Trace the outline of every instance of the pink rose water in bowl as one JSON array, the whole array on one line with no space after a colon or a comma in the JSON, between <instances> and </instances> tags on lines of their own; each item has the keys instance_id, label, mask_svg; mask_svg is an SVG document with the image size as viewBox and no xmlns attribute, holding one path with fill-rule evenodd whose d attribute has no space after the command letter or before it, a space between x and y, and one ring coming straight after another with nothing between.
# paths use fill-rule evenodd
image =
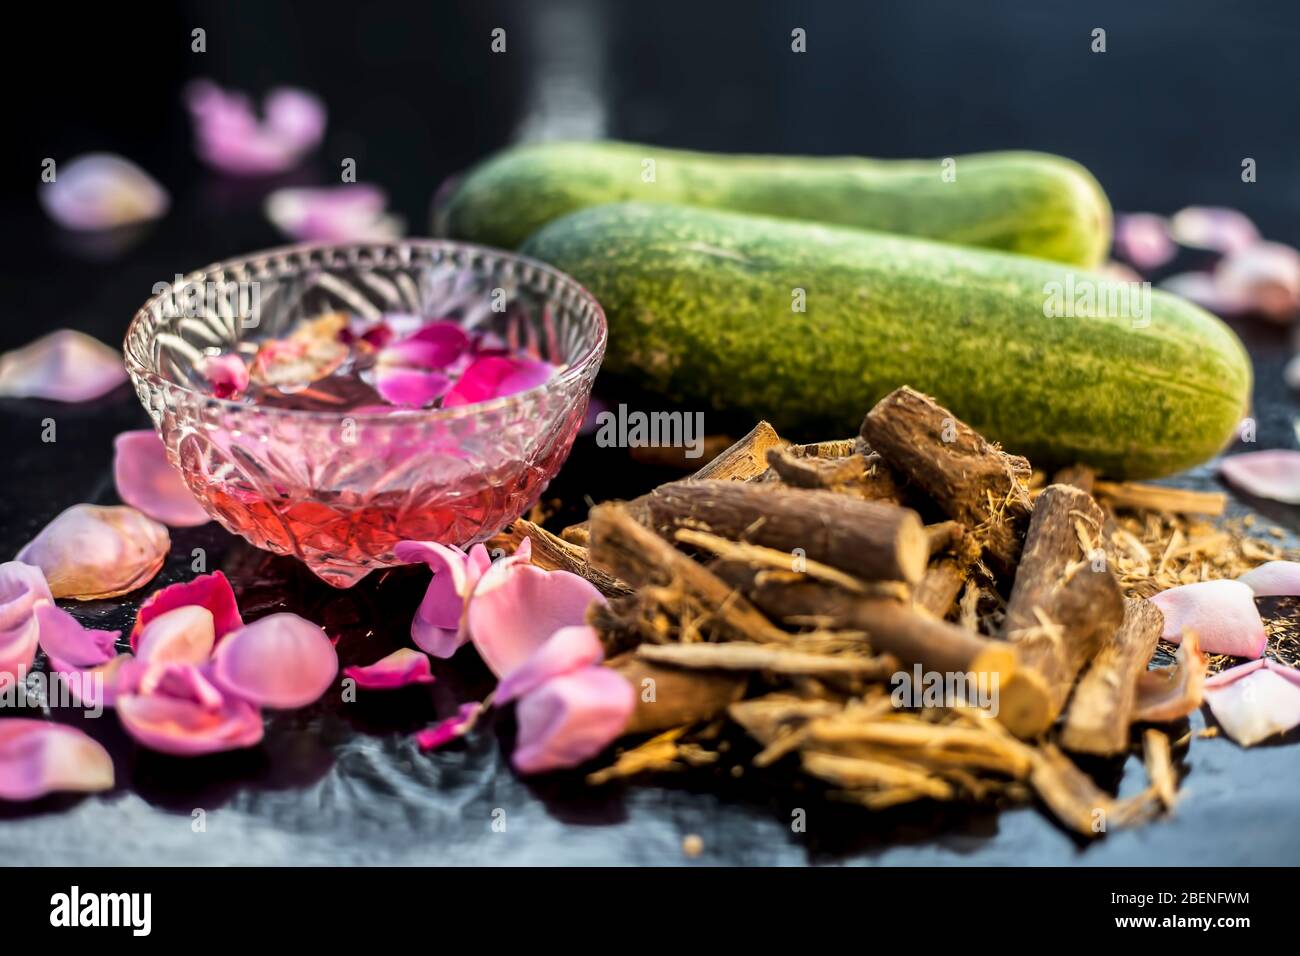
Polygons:
<instances>
[{"instance_id":1,"label":"pink rose water in bowl","mask_svg":"<svg viewBox=\"0 0 1300 956\"><path fill-rule=\"evenodd\" d=\"M410 240L375 244L293 247L243 258L194 273L149 300L130 323L125 346L128 371L175 465L210 515L260 548L301 558L319 577L338 587L348 587L376 568L396 564L392 547L407 538L463 546L488 538L533 505L566 458L581 422L606 341L602 308L574 280L546 266L511 254L451 242Z\"/></svg>"}]
</instances>

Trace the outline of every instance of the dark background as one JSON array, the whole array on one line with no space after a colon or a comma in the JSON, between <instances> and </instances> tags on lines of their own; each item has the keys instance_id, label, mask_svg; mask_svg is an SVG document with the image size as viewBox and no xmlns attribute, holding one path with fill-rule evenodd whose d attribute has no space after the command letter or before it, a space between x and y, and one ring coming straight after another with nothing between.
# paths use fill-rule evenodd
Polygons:
<instances>
[{"instance_id":1,"label":"dark background","mask_svg":"<svg viewBox=\"0 0 1300 956\"><path fill-rule=\"evenodd\" d=\"M1170 212L1189 204L1232 205L1250 214L1269 238L1300 244L1300 162L1294 118L1300 7L1286 2L856 2L494 2L200 3L36 7L5 11L6 174L0 182L0 351L66 325L115 343L154 284L220 259L282 242L260 212L263 195L281 185L337 182L341 159L356 158L359 179L385 186L413 236L427 232L430 200L443 179L518 137L610 137L709 150L916 157L1024 147L1065 154L1091 168L1118 209ZM1224 739L1199 741L1184 763L1186 800L1175 820L1083 847L1031 808L1000 814L919 806L871 816L821 803L791 780L754 786L723 771L589 793L573 775L523 783L508 770L509 721L443 753L418 755L408 735L491 685L472 655L461 655L432 688L342 707L328 704L273 719L261 749L187 762L136 751L110 718L87 727L118 759L119 790L105 796L0 808L3 863L678 862L685 833L704 837L704 862L1293 863L1300 860L1295 747L1266 746L1246 754ZM7 467L0 483L0 552L11 554L61 509L79 501L112 501L111 436L147 422L127 388L83 407L0 400L0 443ZM173 559L155 586L189 576L189 552L199 546L235 580L247 616L287 606L340 633L343 663L368 663L400 643L424 580L406 571L374 576L352 592L331 592L289 561L271 560L213 527L173 534ZM263 181L224 181L196 162L179 88L200 75L258 94L281 82L318 91L331 110L326 143L295 172ZM127 250L107 250L58 232L35 204L41 163L96 150L116 151L139 163L172 192L173 210ZM1297 405L1278 380L1288 348L1283 330L1246 322L1237 327L1255 355L1260 446L1294 446ZM665 476L626 463L624 452L581 444L552 490L568 504L641 490ZM84 618L129 627L131 606L84 605ZM1129 793L1142 779L1133 762L1097 770ZM808 833L790 833L791 807L809 808ZM1270 518L1297 528L1296 511L1262 506ZM506 28L508 53L490 53L490 31ZM807 30L808 53L791 53L790 30ZM45 416L58 421L57 443L38 441ZM1241 183L1242 158L1257 160L1258 182ZM207 30L207 53L190 52L193 28ZM1107 30L1107 53L1090 52L1093 28ZM507 834L489 829L495 808L508 812ZM192 832L192 810L207 811L207 833ZM1184 480L1201 486L1213 481L1205 468Z\"/></svg>"}]
</instances>

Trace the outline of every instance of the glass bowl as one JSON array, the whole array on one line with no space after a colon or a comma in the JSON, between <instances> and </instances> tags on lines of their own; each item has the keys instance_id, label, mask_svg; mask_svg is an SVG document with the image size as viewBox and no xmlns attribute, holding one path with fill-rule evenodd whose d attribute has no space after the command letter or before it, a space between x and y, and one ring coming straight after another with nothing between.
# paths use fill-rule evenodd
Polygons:
<instances>
[{"instance_id":1,"label":"glass bowl","mask_svg":"<svg viewBox=\"0 0 1300 956\"><path fill-rule=\"evenodd\" d=\"M160 287L134 316L124 342L126 368L174 466L206 511L226 528L267 551L295 556L330 585L349 588L373 569L396 564L392 548L403 539L429 540L462 547L488 538L531 507L564 462L584 416L591 387L604 353L607 331L602 307L575 280L541 263L508 253L456 242L412 239L392 242L285 247L217 264ZM383 313L414 314L431 319L454 319L469 329L495 332L512 347L562 367L547 383L527 391L477 404L444 409L323 411L260 405L217 398L206 389L196 366L240 342L284 337L303 322L336 310L374 318Z\"/></svg>"}]
</instances>

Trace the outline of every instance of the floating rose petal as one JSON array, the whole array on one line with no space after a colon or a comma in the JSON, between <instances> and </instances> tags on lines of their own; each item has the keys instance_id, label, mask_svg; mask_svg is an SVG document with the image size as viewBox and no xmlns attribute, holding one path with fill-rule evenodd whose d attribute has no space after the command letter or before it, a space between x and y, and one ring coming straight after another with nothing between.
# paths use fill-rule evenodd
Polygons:
<instances>
[{"instance_id":1,"label":"floating rose petal","mask_svg":"<svg viewBox=\"0 0 1300 956\"><path fill-rule=\"evenodd\" d=\"M1254 601L1254 592L1240 581L1212 580L1183 585L1153 595L1150 600L1159 607L1165 617L1162 637L1177 643L1186 629L1196 632L1205 651L1212 654L1228 654L1239 657L1256 658L1262 654L1267 641L1266 632Z\"/></svg>"},{"instance_id":2,"label":"floating rose petal","mask_svg":"<svg viewBox=\"0 0 1300 956\"><path fill-rule=\"evenodd\" d=\"M427 751L439 748L452 741L461 738L473 728L483 709L482 703L472 702L460 705L456 714L431 727L416 733L415 738L418 747L423 751Z\"/></svg>"},{"instance_id":3,"label":"floating rose petal","mask_svg":"<svg viewBox=\"0 0 1300 956\"><path fill-rule=\"evenodd\" d=\"M348 184L324 188L292 188L274 191L266 200L265 211L268 218L282 232L293 239L312 242L369 242L393 240L402 234L402 221L386 213L387 196L380 188L367 184Z\"/></svg>"},{"instance_id":4,"label":"floating rose petal","mask_svg":"<svg viewBox=\"0 0 1300 956\"><path fill-rule=\"evenodd\" d=\"M1256 596L1300 596L1300 562L1276 560L1267 562L1239 576L1237 580L1249 586Z\"/></svg>"},{"instance_id":5,"label":"floating rose petal","mask_svg":"<svg viewBox=\"0 0 1300 956\"><path fill-rule=\"evenodd\" d=\"M197 605L184 605L155 616L144 626L135 643L135 654L140 661L163 664L168 663L203 664L211 656L215 643L214 618L207 608Z\"/></svg>"},{"instance_id":6,"label":"floating rose petal","mask_svg":"<svg viewBox=\"0 0 1300 956\"><path fill-rule=\"evenodd\" d=\"M360 688L375 690L397 689L412 684L431 684L435 679L431 672L429 659L426 654L407 648L402 648L370 665L346 667L343 671L343 677L353 679Z\"/></svg>"},{"instance_id":7,"label":"floating rose petal","mask_svg":"<svg viewBox=\"0 0 1300 956\"><path fill-rule=\"evenodd\" d=\"M294 614L278 613L258 620L232 633L219 643L213 657L213 679L222 689L261 706L276 709L295 709L316 702L332 683L338 672L337 653L329 637L316 625Z\"/></svg>"},{"instance_id":8,"label":"floating rose petal","mask_svg":"<svg viewBox=\"0 0 1300 956\"><path fill-rule=\"evenodd\" d=\"M531 539L525 539L514 555L497 562L483 574L469 602L467 616L469 633L480 655L494 674L502 678L521 666L553 634L561 628L584 624L587 609L595 602L604 603L604 598L592 584L577 575L563 571L547 571L528 563L531 553Z\"/></svg>"},{"instance_id":9,"label":"floating rose petal","mask_svg":"<svg viewBox=\"0 0 1300 956\"><path fill-rule=\"evenodd\" d=\"M81 504L67 509L52 521L18 553L17 560L35 565L43 571L53 597L89 600L113 597L130 592L148 582L160 569L171 545L167 528L128 506L109 507Z\"/></svg>"},{"instance_id":10,"label":"floating rose petal","mask_svg":"<svg viewBox=\"0 0 1300 956\"><path fill-rule=\"evenodd\" d=\"M124 694L116 700L116 711L125 730L146 748L178 756L194 756L254 746L263 738L263 723L261 714L253 704L236 696L224 695L219 706L210 707L196 700L157 693L150 695Z\"/></svg>"},{"instance_id":11,"label":"floating rose petal","mask_svg":"<svg viewBox=\"0 0 1300 956\"><path fill-rule=\"evenodd\" d=\"M64 329L52 332L19 349L0 355L0 397L32 397L67 402L83 402L102 396L126 381L127 377L120 352L113 350L96 339L76 331Z\"/></svg>"},{"instance_id":12,"label":"floating rose petal","mask_svg":"<svg viewBox=\"0 0 1300 956\"><path fill-rule=\"evenodd\" d=\"M467 555L458 549L432 542L402 541L393 549L397 560L406 563L426 563L433 572L433 577L411 624L411 635L415 644L427 653L440 658L450 657L468 638L465 619L466 603L477 582L492 562L483 544L475 545Z\"/></svg>"},{"instance_id":13,"label":"floating rose petal","mask_svg":"<svg viewBox=\"0 0 1300 956\"><path fill-rule=\"evenodd\" d=\"M297 389L330 375L346 361L349 355L349 347L343 340L349 325L349 317L344 313L331 313L306 323L296 329L288 338L267 340L262 342L249 370L250 380L256 384L268 387Z\"/></svg>"},{"instance_id":14,"label":"floating rose petal","mask_svg":"<svg viewBox=\"0 0 1300 956\"><path fill-rule=\"evenodd\" d=\"M635 707L635 690L625 678L606 667L589 667L578 671L553 678L521 698L516 707L518 739L511 761L518 771L527 774L574 766L596 755L621 735Z\"/></svg>"},{"instance_id":15,"label":"floating rose petal","mask_svg":"<svg viewBox=\"0 0 1300 956\"><path fill-rule=\"evenodd\" d=\"M587 625L574 625L559 628L522 664L503 677L494 693L494 700L498 707L533 691L552 678L598 664L603 658L603 648L595 629Z\"/></svg>"},{"instance_id":16,"label":"floating rose petal","mask_svg":"<svg viewBox=\"0 0 1300 956\"><path fill-rule=\"evenodd\" d=\"M443 398L443 407L452 407L486 401L528 390L543 384L551 378L556 368L547 362L488 355L476 360L468 366L455 385Z\"/></svg>"},{"instance_id":17,"label":"floating rose petal","mask_svg":"<svg viewBox=\"0 0 1300 956\"><path fill-rule=\"evenodd\" d=\"M68 672L98 667L110 661L116 654L115 641L121 632L85 628L74 616L47 600L36 601L34 611L39 630L39 645L49 659L51 671Z\"/></svg>"},{"instance_id":18,"label":"floating rose petal","mask_svg":"<svg viewBox=\"0 0 1300 956\"><path fill-rule=\"evenodd\" d=\"M1219 472L1232 485L1254 496L1291 504L1300 504L1300 451L1280 449L1238 454L1226 457L1219 463Z\"/></svg>"},{"instance_id":19,"label":"floating rose petal","mask_svg":"<svg viewBox=\"0 0 1300 956\"><path fill-rule=\"evenodd\" d=\"M420 408L427 405L448 392L452 384L451 378L439 373L380 365L374 372L375 389L385 401L395 405Z\"/></svg>"},{"instance_id":20,"label":"floating rose petal","mask_svg":"<svg viewBox=\"0 0 1300 956\"><path fill-rule=\"evenodd\" d=\"M1175 241L1184 246L1215 251L1226 254L1240 251L1260 241L1259 232L1251 220L1242 213L1234 209L1217 207L1188 207L1178 211L1169 221L1169 233Z\"/></svg>"},{"instance_id":21,"label":"floating rose petal","mask_svg":"<svg viewBox=\"0 0 1300 956\"><path fill-rule=\"evenodd\" d=\"M114 783L114 771L111 759L102 746L82 732L71 727L39 720L13 718L0 721L0 799L12 801L32 800L53 792L93 792L111 789Z\"/></svg>"},{"instance_id":22,"label":"floating rose petal","mask_svg":"<svg viewBox=\"0 0 1300 956\"><path fill-rule=\"evenodd\" d=\"M228 580L220 570L199 576L187 582L180 582L158 590L145 599L140 607L129 639L133 650L138 649L141 633L152 620L172 610L189 605L197 605L207 609L212 615L215 640L219 642L227 634L244 626L234 593Z\"/></svg>"},{"instance_id":23,"label":"floating rose petal","mask_svg":"<svg viewBox=\"0 0 1300 956\"><path fill-rule=\"evenodd\" d=\"M165 214L169 205L168 193L141 168L123 157L103 152L78 157L57 166L55 180L42 185L38 195L44 209L61 227L78 231L99 231L154 220Z\"/></svg>"},{"instance_id":24,"label":"floating rose petal","mask_svg":"<svg viewBox=\"0 0 1300 956\"><path fill-rule=\"evenodd\" d=\"M192 82L186 89L185 96L195 127L197 152L207 164L223 172L239 175L262 175L282 172L292 167L323 139L326 117L324 104L315 96L301 89L281 88L270 91L264 102L265 120L258 119L248 98L241 94L225 92L207 79Z\"/></svg>"},{"instance_id":25,"label":"floating rose petal","mask_svg":"<svg viewBox=\"0 0 1300 956\"><path fill-rule=\"evenodd\" d=\"M1163 217L1148 213L1117 214L1114 229L1114 247L1116 255L1142 272L1147 272L1160 267L1172 259L1176 253L1176 247L1169 235L1169 225Z\"/></svg>"},{"instance_id":26,"label":"floating rose petal","mask_svg":"<svg viewBox=\"0 0 1300 956\"><path fill-rule=\"evenodd\" d=\"M4 686L13 678L22 676L31 667L39 641L39 622L34 614L37 603L52 601L50 590L39 568L17 561L0 563L0 686Z\"/></svg>"},{"instance_id":27,"label":"floating rose petal","mask_svg":"<svg viewBox=\"0 0 1300 956\"><path fill-rule=\"evenodd\" d=\"M190 527L205 524L212 519L202 508L187 487L179 471L172 466L167 457L165 446L152 429L123 432L115 438L114 478L119 497L126 503L152 518L173 527Z\"/></svg>"},{"instance_id":28,"label":"floating rose petal","mask_svg":"<svg viewBox=\"0 0 1300 956\"><path fill-rule=\"evenodd\" d=\"M206 381L216 397L223 399L236 399L242 396L248 386L250 379L248 367L242 357L235 353L226 353L215 356L205 356L197 365L198 372Z\"/></svg>"},{"instance_id":29,"label":"floating rose petal","mask_svg":"<svg viewBox=\"0 0 1300 956\"><path fill-rule=\"evenodd\" d=\"M1217 265L1214 276L1215 283L1225 301L1242 303L1246 311L1280 323L1293 322L1300 307L1300 252L1280 243L1260 242L1224 257Z\"/></svg>"},{"instance_id":30,"label":"floating rose petal","mask_svg":"<svg viewBox=\"0 0 1300 956\"><path fill-rule=\"evenodd\" d=\"M1226 733L1241 746L1250 746L1300 725L1300 672L1271 660L1262 659L1249 662L1224 671L1206 681L1204 688L1205 701Z\"/></svg>"},{"instance_id":31,"label":"floating rose petal","mask_svg":"<svg viewBox=\"0 0 1300 956\"><path fill-rule=\"evenodd\" d=\"M1132 723L1169 722L1183 718L1200 706L1203 694L1203 685L1207 674L1208 661L1195 631L1187 630L1184 634L1173 666L1149 670L1139 674Z\"/></svg>"}]
</instances>

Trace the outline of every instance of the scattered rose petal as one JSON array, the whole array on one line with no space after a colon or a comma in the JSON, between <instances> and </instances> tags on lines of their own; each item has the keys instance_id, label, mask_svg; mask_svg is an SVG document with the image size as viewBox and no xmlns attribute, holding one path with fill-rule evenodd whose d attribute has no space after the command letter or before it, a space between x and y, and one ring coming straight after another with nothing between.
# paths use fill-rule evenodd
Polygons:
<instances>
[{"instance_id":1,"label":"scattered rose petal","mask_svg":"<svg viewBox=\"0 0 1300 956\"><path fill-rule=\"evenodd\" d=\"M254 746L263 738L263 723L261 714L253 704L237 696L224 695L221 704L214 708L195 700L156 693L151 695L125 694L116 699L116 710L124 729L136 740L148 749L179 756L194 756Z\"/></svg>"},{"instance_id":2,"label":"scattered rose petal","mask_svg":"<svg viewBox=\"0 0 1300 956\"><path fill-rule=\"evenodd\" d=\"M87 709L107 709L114 708L120 696L134 693L149 666L141 664L129 653L117 654L102 665L82 670L73 669L63 670L56 669L68 688L73 701L77 706Z\"/></svg>"},{"instance_id":3,"label":"scattered rose petal","mask_svg":"<svg viewBox=\"0 0 1300 956\"><path fill-rule=\"evenodd\" d=\"M98 667L110 661L116 654L115 642L121 632L86 628L71 614L47 600L41 599L33 607L39 631L39 645L49 659L51 671L69 672Z\"/></svg>"},{"instance_id":4,"label":"scattered rose petal","mask_svg":"<svg viewBox=\"0 0 1300 956\"><path fill-rule=\"evenodd\" d=\"M156 591L142 602L130 635L131 648L137 651L142 630L154 619L172 610L189 605L197 605L207 609L212 615L215 641L220 642L224 636L244 626L233 590L228 580L220 570L207 574L198 576L187 582L179 582Z\"/></svg>"},{"instance_id":5,"label":"scattered rose petal","mask_svg":"<svg viewBox=\"0 0 1300 956\"><path fill-rule=\"evenodd\" d=\"M1182 719L1201 705L1208 663L1206 655L1195 632L1188 629L1184 634L1173 666L1144 671L1139 677L1132 723L1167 722Z\"/></svg>"},{"instance_id":6,"label":"scattered rose petal","mask_svg":"<svg viewBox=\"0 0 1300 956\"><path fill-rule=\"evenodd\" d=\"M337 653L329 637L316 625L293 613L278 613L257 620L230 634L219 643L213 656L213 678L222 689L261 706L276 709L295 709L317 701L334 681L338 670Z\"/></svg>"},{"instance_id":7,"label":"scattered rose petal","mask_svg":"<svg viewBox=\"0 0 1300 956\"><path fill-rule=\"evenodd\" d=\"M344 677L353 679L358 686L365 689L380 690L401 688L413 684L431 684L435 679L431 672L429 659L426 654L407 648L402 648L370 665L346 667L343 671Z\"/></svg>"},{"instance_id":8,"label":"scattered rose petal","mask_svg":"<svg viewBox=\"0 0 1300 956\"><path fill-rule=\"evenodd\" d=\"M135 655L141 661L160 664L173 663L203 664L211 656L215 643L214 617L207 608L197 605L184 605L154 616L143 628L135 642Z\"/></svg>"},{"instance_id":9,"label":"scattered rose petal","mask_svg":"<svg viewBox=\"0 0 1300 956\"><path fill-rule=\"evenodd\" d=\"M185 96L195 127L197 153L208 165L223 172L238 175L262 175L283 172L292 167L322 140L326 121L325 107L319 98L303 90L288 87L272 90L263 101L265 119L258 119L248 98L242 94L224 91L210 81L198 80L186 87Z\"/></svg>"},{"instance_id":10,"label":"scattered rose petal","mask_svg":"<svg viewBox=\"0 0 1300 956\"><path fill-rule=\"evenodd\" d=\"M197 365L198 372L205 379L215 396L222 399L236 399L242 396L249 384L250 378L247 364L239 354L232 352L214 356L205 356Z\"/></svg>"},{"instance_id":11,"label":"scattered rose petal","mask_svg":"<svg viewBox=\"0 0 1300 956\"><path fill-rule=\"evenodd\" d=\"M1249 662L1224 671L1207 680L1204 687L1205 699L1218 722L1232 739L1242 746L1247 747L1300 725L1300 672L1271 660L1262 659Z\"/></svg>"},{"instance_id":12,"label":"scattered rose petal","mask_svg":"<svg viewBox=\"0 0 1300 956\"><path fill-rule=\"evenodd\" d=\"M35 565L43 571L53 597L89 600L113 597L133 591L154 577L163 564L170 546L167 528L128 506L101 506L81 504L67 509L52 521L18 553L17 560Z\"/></svg>"},{"instance_id":13,"label":"scattered rose petal","mask_svg":"<svg viewBox=\"0 0 1300 956\"><path fill-rule=\"evenodd\" d=\"M115 439L114 478L119 497L125 502L148 516L173 527L190 527L205 524L212 519L190 492L179 472L169 462L164 444L152 429L122 432Z\"/></svg>"},{"instance_id":14,"label":"scattered rose petal","mask_svg":"<svg viewBox=\"0 0 1300 956\"><path fill-rule=\"evenodd\" d=\"M1245 311L1282 323L1291 322L1300 308L1300 252L1281 243L1260 242L1224 257L1215 268L1214 281L1226 301L1243 303Z\"/></svg>"},{"instance_id":15,"label":"scattered rose petal","mask_svg":"<svg viewBox=\"0 0 1300 956\"><path fill-rule=\"evenodd\" d=\"M483 544L475 545L467 555L458 549L432 542L402 541L393 549L397 560L406 563L425 563L433 572L433 577L411 624L411 636L417 647L435 657L449 658L468 638L465 619L466 603L477 582L492 562Z\"/></svg>"},{"instance_id":16,"label":"scattered rose petal","mask_svg":"<svg viewBox=\"0 0 1300 956\"><path fill-rule=\"evenodd\" d=\"M114 769L109 755L100 744L75 728L40 720L12 718L0 720L0 799L12 801L32 800L53 792L95 792L111 789L114 784Z\"/></svg>"},{"instance_id":17,"label":"scattered rose petal","mask_svg":"<svg viewBox=\"0 0 1300 956\"><path fill-rule=\"evenodd\" d=\"M1300 562L1276 560L1267 562L1239 576L1237 580L1249 586L1256 596L1300 596Z\"/></svg>"},{"instance_id":18,"label":"scattered rose petal","mask_svg":"<svg viewBox=\"0 0 1300 956\"><path fill-rule=\"evenodd\" d=\"M39 623L34 612L38 603L52 601L50 590L39 568L19 561L0 563L0 686L25 674L31 667L39 641Z\"/></svg>"},{"instance_id":19,"label":"scattered rose petal","mask_svg":"<svg viewBox=\"0 0 1300 956\"><path fill-rule=\"evenodd\" d=\"M596 755L621 735L635 707L635 690L625 678L606 667L589 667L578 671L553 678L521 698L516 706L518 739L511 761L519 773L530 774L577 765Z\"/></svg>"},{"instance_id":20,"label":"scattered rose petal","mask_svg":"<svg viewBox=\"0 0 1300 956\"><path fill-rule=\"evenodd\" d=\"M1170 276L1160 282L1158 288L1176 295L1219 315L1232 316L1242 314L1248 310L1248 302L1243 299L1231 297L1226 289L1222 288L1213 274L1205 272L1188 272Z\"/></svg>"},{"instance_id":21,"label":"scattered rose petal","mask_svg":"<svg viewBox=\"0 0 1300 956\"><path fill-rule=\"evenodd\" d=\"M386 214L387 197L381 189L373 185L356 183L324 188L291 188L274 191L267 199L265 209L268 218L284 234L299 241L318 242L378 242L398 238L402 232L402 222L395 217Z\"/></svg>"},{"instance_id":22,"label":"scattered rose petal","mask_svg":"<svg viewBox=\"0 0 1300 956\"><path fill-rule=\"evenodd\" d=\"M595 629L587 625L574 625L559 628L522 664L503 677L494 693L494 700L498 707L533 691L552 678L598 664L603 658L603 648Z\"/></svg>"},{"instance_id":23,"label":"scattered rose petal","mask_svg":"<svg viewBox=\"0 0 1300 956\"><path fill-rule=\"evenodd\" d=\"M448 392L452 384L451 379L439 373L380 365L374 372L374 388L384 400L392 404L407 407L424 407Z\"/></svg>"},{"instance_id":24,"label":"scattered rose petal","mask_svg":"<svg viewBox=\"0 0 1300 956\"><path fill-rule=\"evenodd\" d=\"M525 539L513 555L495 563L483 575L473 593L466 616L470 635L482 659L499 678L521 666L550 636L563 627L584 624L587 609L595 602L604 603L604 598L592 584L580 576L564 571L547 571L528 563L531 553L531 539Z\"/></svg>"},{"instance_id":25,"label":"scattered rose petal","mask_svg":"<svg viewBox=\"0 0 1300 956\"><path fill-rule=\"evenodd\" d=\"M121 354L94 338L73 330L62 329L50 333L19 349L0 355L0 397L31 397L66 402L82 402L103 396L127 380Z\"/></svg>"},{"instance_id":26,"label":"scattered rose petal","mask_svg":"<svg viewBox=\"0 0 1300 956\"><path fill-rule=\"evenodd\" d=\"M63 228L80 231L99 231L154 220L165 214L169 205L168 193L139 166L120 156L104 153L92 153L58 164L54 181L41 185L38 198L48 215Z\"/></svg>"},{"instance_id":27,"label":"scattered rose petal","mask_svg":"<svg viewBox=\"0 0 1300 956\"><path fill-rule=\"evenodd\" d=\"M417 745L423 752L439 748L452 741L461 738L473 728L483 708L480 703L470 702L459 706L457 713L433 726L414 734Z\"/></svg>"},{"instance_id":28,"label":"scattered rose petal","mask_svg":"<svg viewBox=\"0 0 1300 956\"><path fill-rule=\"evenodd\" d=\"M1219 465L1219 472L1226 480L1239 489L1257 497L1293 504L1300 504L1300 450L1273 449L1232 455L1224 458Z\"/></svg>"},{"instance_id":29,"label":"scattered rose petal","mask_svg":"<svg viewBox=\"0 0 1300 956\"><path fill-rule=\"evenodd\" d=\"M482 402L528 390L543 384L551 378L556 368L547 362L488 355L477 359L469 365L454 386L442 399L445 408Z\"/></svg>"},{"instance_id":30,"label":"scattered rose petal","mask_svg":"<svg viewBox=\"0 0 1300 956\"><path fill-rule=\"evenodd\" d=\"M212 710L219 709L224 701L223 694L209 679L201 668L192 663L173 662L152 665L136 669L138 677L133 693L143 696L159 695L191 701L204 708Z\"/></svg>"},{"instance_id":31,"label":"scattered rose petal","mask_svg":"<svg viewBox=\"0 0 1300 956\"><path fill-rule=\"evenodd\" d=\"M1245 583L1229 580L1212 580L1178 586L1153 595L1150 600L1159 607L1165 617L1162 637L1177 643L1184 631L1195 631L1205 652L1213 654L1228 654L1239 657L1256 658L1262 654L1267 641L1264 625L1254 602L1254 593Z\"/></svg>"},{"instance_id":32,"label":"scattered rose petal","mask_svg":"<svg viewBox=\"0 0 1300 956\"><path fill-rule=\"evenodd\" d=\"M1259 232L1251 220L1241 212L1233 209L1217 207L1186 207L1170 218L1169 227L1170 236L1179 244L1192 248L1205 249L1227 254L1244 249L1260 241Z\"/></svg>"},{"instance_id":33,"label":"scattered rose petal","mask_svg":"<svg viewBox=\"0 0 1300 956\"><path fill-rule=\"evenodd\" d=\"M1163 217L1148 213L1118 214L1115 220L1113 242L1116 254L1142 272L1147 272L1162 266L1173 258L1177 249L1169 235L1168 224Z\"/></svg>"},{"instance_id":34,"label":"scattered rose petal","mask_svg":"<svg viewBox=\"0 0 1300 956\"><path fill-rule=\"evenodd\" d=\"M1300 353L1290 359L1284 369L1283 378L1285 383L1291 388L1296 390L1300 390Z\"/></svg>"}]
</instances>

